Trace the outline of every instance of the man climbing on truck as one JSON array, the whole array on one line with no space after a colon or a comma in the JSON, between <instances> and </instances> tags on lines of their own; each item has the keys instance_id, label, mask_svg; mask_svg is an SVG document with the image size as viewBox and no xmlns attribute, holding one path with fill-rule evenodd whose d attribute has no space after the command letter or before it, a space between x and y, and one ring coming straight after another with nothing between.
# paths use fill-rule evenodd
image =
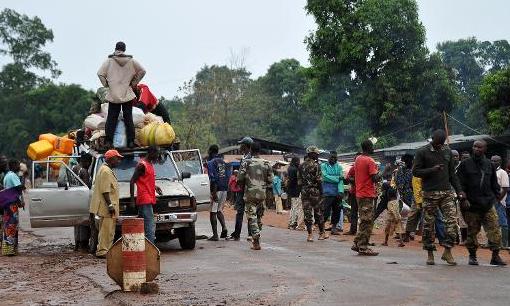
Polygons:
<instances>
[{"instance_id":1,"label":"man climbing on truck","mask_svg":"<svg viewBox=\"0 0 510 306\"><path fill-rule=\"evenodd\" d=\"M141 159L136 167L130 182L130 193L132 206L135 204L134 191L134 185L136 184L137 189L136 204L138 211L138 217L143 218L144 220L144 229L146 238L153 243L155 243L155 233L156 225L154 219L153 207L156 203L156 191L159 195L163 194L161 189L156 184L156 174L153 164L158 160L160 152L158 147L154 146L149 146L146 157Z\"/></svg>"}]
</instances>

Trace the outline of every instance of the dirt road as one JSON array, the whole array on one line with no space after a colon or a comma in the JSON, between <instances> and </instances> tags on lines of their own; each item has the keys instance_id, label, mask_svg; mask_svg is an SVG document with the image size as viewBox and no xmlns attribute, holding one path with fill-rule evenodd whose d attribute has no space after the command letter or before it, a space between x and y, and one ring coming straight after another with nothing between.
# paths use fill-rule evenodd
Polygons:
<instances>
[{"instance_id":1,"label":"dirt road","mask_svg":"<svg viewBox=\"0 0 510 306\"><path fill-rule=\"evenodd\" d=\"M305 233L267 226L263 229L262 238L262 251L251 251L247 241L234 242L226 241L215 242L199 241L194 251L181 251L176 242L158 245L162 252L162 274L156 279L160 287L160 294L146 295L120 292L115 284L106 275L105 262L87 254L72 252L72 229L29 229L24 215L23 230L20 235L21 256L13 258L0 257L0 305L47 305L75 304L94 305L320 305L466 305L470 304L489 305L508 305L509 269L489 266L485 264L478 267L466 266L466 257L458 257L459 266L450 267L438 262L436 266L425 266L423 252L414 246L402 249L395 247L376 247L382 254L377 257L359 257L350 250L350 237L340 236L330 240L305 243ZM210 234L206 215L201 214L197 228L197 234ZM269 215L266 223L281 225L280 216ZM504 259L510 260L505 251Z\"/></svg>"}]
</instances>

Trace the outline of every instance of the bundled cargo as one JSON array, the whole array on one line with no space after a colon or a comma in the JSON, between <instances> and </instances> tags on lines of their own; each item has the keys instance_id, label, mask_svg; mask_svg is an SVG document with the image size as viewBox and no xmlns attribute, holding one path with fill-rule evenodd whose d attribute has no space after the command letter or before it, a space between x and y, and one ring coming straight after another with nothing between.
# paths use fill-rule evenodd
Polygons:
<instances>
[{"instance_id":1,"label":"bundled cargo","mask_svg":"<svg viewBox=\"0 0 510 306\"><path fill-rule=\"evenodd\" d=\"M174 141L176 137L175 133L172 127L167 123L162 123L154 122L147 125L139 131L137 136L137 140L142 146L157 145L171 145Z\"/></svg>"}]
</instances>

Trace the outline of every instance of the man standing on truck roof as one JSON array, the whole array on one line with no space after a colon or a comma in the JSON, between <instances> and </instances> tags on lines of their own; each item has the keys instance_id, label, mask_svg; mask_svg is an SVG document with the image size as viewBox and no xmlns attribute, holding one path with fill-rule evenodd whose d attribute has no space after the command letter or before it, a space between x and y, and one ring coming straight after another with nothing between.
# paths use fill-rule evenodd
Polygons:
<instances>
[{"instance_id":1,"label":"man standing on truck roof","mask_svg":"<svg viewBox=\"0 0 510 306\"><path fill-rule=\"evenodd\" d=\"M134 192L134 184L136 183L137 188L136 205L138 208L138 216L144 219L144 226L145 236L153 243L155 243L155 232L156 226L153 211L153 207L156 203L156 192L160 195L162 195L162 191L160 187L156 186L155 180L156 176L153 163L157 161L159 157L159 148L155 146L149 146L146 158L141 158L135 170L130 182L131 205L135 205Z\"/></svg>"},{"instance_id":2,"label":"man standing on truck roof","mask_svg":"<svg viewBox=\"0 0 510 306\"><path fill-rule=\"evenodd\" d=\"M108 56L108 58L99 69L98 76L103 86L109 88L105 98L109 102L108 109L108 113L105 130L107 145L112 146L114 133L117 125L119 115L122 108L123 117L126 128L126 134L128 147L134 148L135 131L132 114L132 108L136 100L136 96L133 90L146 73L143 67L130 55L125 55L126 47L125 42L117 42L114 53Z\"/></svg>"},{"instance_id":3,"label":"man standing on truck roof","mask_svg":"<svg viewBox=\"0 0 510 306\"><path fill-rule=\"evenodd\" d=\"M119 190L118 181L113 169L119 165L123 156L116 150L108 150L104 155L105 161L98 171L93 189L89 212L100 217L99 226L98 244L96 253L96 257L101 258L105 258L108 251L111 247L113 243L115 233L116 221L119 215Z\"/></svg>"},{"instance_id":4,"label":"man standing on truck roof","mask_svg":"<svg viewBox=\"0 0 510 306\"><path fill-rule=\"evenodd\" d=\"M222 227L220 238L227 238L227 230L223 212L223 207L226 200L228 186L228 182L230 175L227 166L222 156L218 154L220 148L216 145L211 145L208 152L208 162L207 162L210 185L211 200L212 200L210 212L210 220L213 232L213 236L208 239L210 241L218 241L217 226L217 221L219 221Z\"/></svg>"}]
</instances>

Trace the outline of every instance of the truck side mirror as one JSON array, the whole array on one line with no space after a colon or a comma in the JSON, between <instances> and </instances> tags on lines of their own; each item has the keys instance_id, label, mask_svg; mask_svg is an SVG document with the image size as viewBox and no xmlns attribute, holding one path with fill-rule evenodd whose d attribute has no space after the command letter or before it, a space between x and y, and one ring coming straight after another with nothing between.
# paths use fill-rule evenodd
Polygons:
<instances>
[{"instance_id":1,"label":"truck side mirror","mask_svg":"<svg viewBox=\"0 0 510 306\"><path fill-rule=\"evenodd\" d=\"M191 177L191 173L189 172L182 172L181 177L183 180L186 179L192 178Z\"/></svg>"}]
</instances>

